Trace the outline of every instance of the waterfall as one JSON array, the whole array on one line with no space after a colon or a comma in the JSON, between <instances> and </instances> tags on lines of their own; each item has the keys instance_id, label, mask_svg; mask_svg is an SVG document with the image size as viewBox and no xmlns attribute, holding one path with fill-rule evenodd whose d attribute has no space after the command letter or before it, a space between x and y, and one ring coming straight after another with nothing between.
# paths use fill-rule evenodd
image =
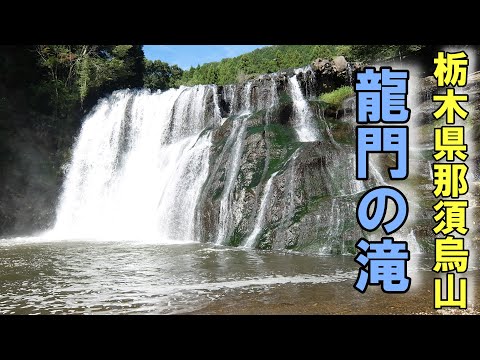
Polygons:
<instances>
[{"instance_id":1,"label":"waterfall","mask_svg":"<svg viewBox=\"0 0 480 360\"><path fill-rule=\"evenodd\" d=\"M331 131L330 127L327 122L324 122L325 126L325 129L328 137L330 141L335 147L340 149L341 148L340 144L337 143L339 142L336 142Z\"/></svg>"},{"instance_id":2,"label":"waterfall","mask_svg":"<svg viewBox=\"0 0 480 360\"><path fill-rule=\"evenodd\" d=\"M242 93L243 99L243 104L245 104L243 108L241 109L243 110L242 114L249 113L251 112L251 96L252 82L247 82L249 83L246 83L243 89L243 95Z\"/></svg>"},{"instance_id":3,"label":"waterfall","mask_svg":"<svg viewBox=\"0 0 480 360\"><path fill-rule=\"evenodd\" d=\"M325 140L331 139L327 144L298 144L294 137L305 143L321 140L320 131L314 122L315 117L304 94L314 94L316 86L314 72L309 68L296 70L292 78L281 74L270 74L240 84L218 87L214 85L200 85L159 92L122 90L99 102L86 118L74 146L56 213L56 221L49 238L68 239L101 239L148 241L163 243L199 241L211 241L217 244L238 245L248 248L256 247L266 228L272 228L272 247L278 248L303 236L311 236L301 227L309 225L309 214L300 213L310 193L319 196L310 177L316 175L321 189L334 198L325 220L330 225L330 232L318 231L319 236L325 235L336 241L349 230L340 217L349 208L350 196L366 190L364 182L349 179L355 166L355 154L336 141L329 126L325 126ZM293 124L274 118L283 105L284 90L289 93L293 110ZM309 177L304 196L297 195L297 181L303 182L302 176ZM275 199L277 210L270 215L274 189L284 195ZM384 182L373 163L370 169L380 184ZM255 202L252 211L247 211L253 198ZM278 177L278 187L273 186L273 179ZM302 160L296 164L295 159L303 153ZM339 249L333 244L326 244L332 249ZM313 159L311 163L307 162L306 154ZM267 174L270 170L275 172L269 178ZM312 206L312 211L323 211ZM326 166L331 163L343 165ZM274 227L280 220L281 226Z\"/></svg>"},{"instance_id":4,"label":"waterfall","mask_svg":"<svg viewBox=\"0 0 480 360\"><path fill-rule=\"evenodd\" d=\"M267 111L270 112L278 103L279 102L277 90L277 84L273 76L270 80L271 84L269 89L269 93L267 105ZM268 122L268 118L267 116L267 120Z\"/></svg>"},{"instance_id":5,"label":"waterfall","mask_svg":"<svg viewBox=\"0 0 480 360\"><path fill-rule=\"evenodd\" d=\"M213 97L214 107L213 109L214 113L213 117L216 119L220 119L221 117L221 113L218 99L217 88L216 86L210 86L210 88L213 93Z\"/></svg>"},{"instance_id":6,"label":"waterfall","mask_svg":"<svg viewBox=\"0 0 480 360\"><path fill-rule=\"evenodd\" d=\"M342 215L336 198L333 198L332 201L329 222L330 226L327 233L327 240L324 246L320 247L319 254L331 254L333 244L336 240L341 229L342 225ZM343 254L343 248L342 251Z\"/></svg>"},{"instance_id":7,"label":"waterfall","mask_svg":"<svg viewBox=\"0 0 480 360\"><path fill-rule=\"evenodd\" d=\"M272 174L265 186L261 200L260 207L254 228L251 234L247 238L244 243L244 247L249 248L254 247L258 236L264 225L265 221L265 214L269 201L270 194L271 190L272 182L277 172Z\"/></svg>"},{"instance_id":8,"label":"waterfall","mask_svg":"<svg viewBox=\"0 0 480 360\"><path fill-rule=\"evenodd\" d=\"M369 167L372 172L373 177L379 185L386 185L388 184L384 181L383 177L377 168L374 161L370 160L369 163Z\"/></svg>"},{"instance_id":9,"label":"waterfall","mask_svg":"<svg viewBox=\"0 0 480 360\"><path fill-rule=\"evenodd\" d=\"M223 98L225 102L229 104L229 110L228 115L232 115L234 112L235 94L236 86L234 85L227 85L223 87Z\"/></svg>"},{"instance_id":10,"label":"waterfall","mask_svg":"<svg viewBox=\"0 0 480 360\"><path fill-rule=\"evenodd\" d=\"M219 219L215 244L221 244L230 236L233 229L231 225L232 221L231 206L233 199L233 191L240 167L243 148L243 144L246 132L248 117L253 110L259 110L266 109L268 115L264 118L267 126L269 122L269 117L272 110L278 103L277 84L274 77L269 78L269 85L264 87L262 95L256 96L253 104L251 100L252 96L252 81L243 85L241 96L244 102L240 115L235 118L232 129L225 143L224 149L230 149L230 156L226 164L226 180L220 198L220 202ZM233 85L223 90L227 100L233 101L235 92Z\"/></svg>"},{"instance_id":11,"label":"waterfall","mask_svg":"<svg viewBox=\"0 0 480 360\"><path fill-rule=\"evenodd\" d=\"M351 64L348 61L347 66L347 72L349 80L349 85L352 86L354 85L353 76L353 72Z\"/></svg>"},{"instance_id":12,"label":"waterfall","mask_svg":"<svg viewBox=\"0 0 480 360\"><path fill-rule=\"evenodd\" d=\"M305 93L305 97L306 99L310 99L313 95L310 88L313 83L314 83L316 79L315 77L315 73L310 65L307 65L306 67L300 68L295 69L294 71L295 75L302 74L304 79Z\"/></svg>"},{"instance_id":13,"label":"waterfall","mask_svg":"<svg viewBox=\"0 0 480 360\"><path fill-rule=\"evenodd\" d=\"M73 150L73 157L69 166L58 208L55 226L50 233L52 237L69 238L124 239L154 240L160 242L183 241L197 241L194 231L194 212L201 189L208 175L211 135L209 128L220 123L216 86L196 86L191 88L172 89L162 93L138 92L127 90L117 91L98 105L85 120Z\"/></svg>"},{"instance_id":14,"label":"waterfall","mask_svg":"<svg viewBox=\"0 0 480 360\"><path fill-rule=\"evenodd\" d=\"M349 183L350 191L347 195L358 194L367 190L364 180L357 180L357 179L353 177L350 181ZM350 154L348 158L350 165L351 163L350 168L355 168L356 166L356 155L354 154ZM381 179L381 176L378 172L378 175ZM383 184L383 178L381 180ZM379 172L376 169L375 170L375 171Z\"/></svg>"},{"instance_id":15,"label":"waterfall","mask_svg":"<svg viewBox=\"0 0 480 360\"><path fill-rule=\"evenodd\" d=\"M243 147L243 143L245 135L247 122L244 116L236 119L236 120L233 128L227 140L226 146L228 146L233 142L234 142L231 153L231 155L226 167L227 174L227 178L221 195L219 221L216 243L221 244L229 234L231 218L230 205L232 201L232 192L240 167L240 163Z\"/></svg>"},{"instance_id":16,"label":"waterfall","mask_svg":"<svg viewBox=\"0 0 480 360\"><path fill-rule=\"evenodd\" d=\"M297 78L296 74L288 79L289 84L289 88L290 94L292 98L295 118L295 129L297 133L298 137L301 142L310 142L318 140L319 136L318 131L312 122L313 115L308 104L303 95L301 90Z\"/></svg>"}]
</instances>

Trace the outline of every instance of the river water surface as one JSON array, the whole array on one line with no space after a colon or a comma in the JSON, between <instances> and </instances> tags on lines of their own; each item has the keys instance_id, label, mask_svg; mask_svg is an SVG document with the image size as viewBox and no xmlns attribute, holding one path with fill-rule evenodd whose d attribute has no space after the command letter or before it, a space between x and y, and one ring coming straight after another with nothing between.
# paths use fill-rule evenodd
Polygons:
<instances>
[{"instance_id":1,"label":"river water surface","mask_svg":"<svg viewBox=\"0 0 480 360\"><path fill-rule=\"evenodd\" d=\"M358 269L353 256L316 256L286 253L247 250L197 243L164 245L128 242L64 241L45 241L33 238L0 240L0 314L167 314L184 313L207 314L368 314L433 313L433 273L431 269L433 258L425 255L413 255L408 264L408 274L413 278L409 293L400 295L385 294L377 287L369 287L364 295L353 289ZM470 266L469 279L469 307L466 313L476 313L479 303L478 286L479 270Z\"/></svg>"}]
</instances>

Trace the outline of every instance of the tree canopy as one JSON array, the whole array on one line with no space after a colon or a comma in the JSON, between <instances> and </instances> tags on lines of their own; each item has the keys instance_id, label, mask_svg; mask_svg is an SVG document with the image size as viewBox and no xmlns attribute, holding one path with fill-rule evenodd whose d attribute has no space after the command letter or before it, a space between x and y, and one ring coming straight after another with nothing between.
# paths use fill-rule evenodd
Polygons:
<instances>
[{"instance_id":1,"label":"tree canopy","mask_svg":"<svg viewBox=\"0 0 480 360\"><path fill-rule=\"evenodd\" d=\"M167 63L157 60L152 61L145 58L145 71L143 81L144 79L144 87L153 90L164 90L175 86L177 82L181 79L183 72L181 68L176 65L171 66Z\"/></svg>"},{"instance_id":2,"label":"tree canopy","mask_svg":"<svg viewBox=\"0 0 480 360\"><path fill-rule=\"evenodd\" d=\"M295 68L307 65L317 58L331 58L338 55L350 56L350 46L343 45L276 45L257 49L249 53L237 57L224 59L218 62L213 62L190 68L189 70L184 72L180 80L176 82L176 85L185 85L208 84L212 83L223 85L244 80L259 74L270 73L289 68Z\"/></svg>"}]
</instances>

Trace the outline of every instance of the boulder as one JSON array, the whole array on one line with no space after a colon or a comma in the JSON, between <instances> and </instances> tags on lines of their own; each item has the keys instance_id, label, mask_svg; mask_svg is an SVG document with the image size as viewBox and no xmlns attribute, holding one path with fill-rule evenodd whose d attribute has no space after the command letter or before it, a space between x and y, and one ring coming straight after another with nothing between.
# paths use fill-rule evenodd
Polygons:
<instances>
[{"instance_id":1,"label":"boulder","mask_svg":"<svg viewBox=\"0 0 480 360\"><path fill-rule=\"evenodd\" d=\"M329 66L329 61L325 59L321 59L319 58L315 60L314 60L311 65L313 70L315 70L322 71L327 65L328 64Z\"/></svg>"},{"instance_id":2,"label":"boulder","mask_svg":"<svg viewBox=\"0 0 480 360\"><path fill-rule=\"evenodd\" d=\"M333 63L335 67L338 72L341 72L346 70L348 66L348 64L344 56L338 56L333 59Z\"/></svg>"}]
</instances>

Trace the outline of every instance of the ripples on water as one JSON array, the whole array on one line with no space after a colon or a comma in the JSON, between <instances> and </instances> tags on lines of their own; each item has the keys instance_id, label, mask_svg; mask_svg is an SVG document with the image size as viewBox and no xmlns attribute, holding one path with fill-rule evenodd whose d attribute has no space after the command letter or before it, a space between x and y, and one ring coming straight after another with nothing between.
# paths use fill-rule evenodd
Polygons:
<instances>
[{"instance_id":1,"label":"ripples on water","mask_svg":"<svg viewBox=\"0 0 480 360\"><path fill-rule=\"evenodd\" d=\"M19 240L10 242L3 240L0 254L0 312L4 314L43 313L135 313L169 313L196 309L232 290L249 291L282 284L324 283L342 281L355 278L355 274L350 270L339 268L326 271L316 260L303 256L254 252L227 248L214 248L199 244L177 245L162 245L103 242L45 242L29 243Z\"/></svg>"},{"instance_id":2,"label":"ripples on water","mask_svg":"<svg viewBox=\"0 0 480 360\"><path fill-rule=\"evenodd\" d=\"M358 270L352 256L309 256L296 254L253 251L194 243L181 245L160 245L129 242L55 241L17 239L0 241L0 314L61 314L78 313L123 314L138 313L167 314L197 311L213 304L218 307L231 307L243 299L261 299L265 303L307 301L336 302L321 289L348 289L350 295ZM429 265L432 260L423 260L416 263L411 261L409 273L431 272ZM272 291L281 295L272 295L270 299L264 299L265 294Z\"/></svg>"}]
</instances>

